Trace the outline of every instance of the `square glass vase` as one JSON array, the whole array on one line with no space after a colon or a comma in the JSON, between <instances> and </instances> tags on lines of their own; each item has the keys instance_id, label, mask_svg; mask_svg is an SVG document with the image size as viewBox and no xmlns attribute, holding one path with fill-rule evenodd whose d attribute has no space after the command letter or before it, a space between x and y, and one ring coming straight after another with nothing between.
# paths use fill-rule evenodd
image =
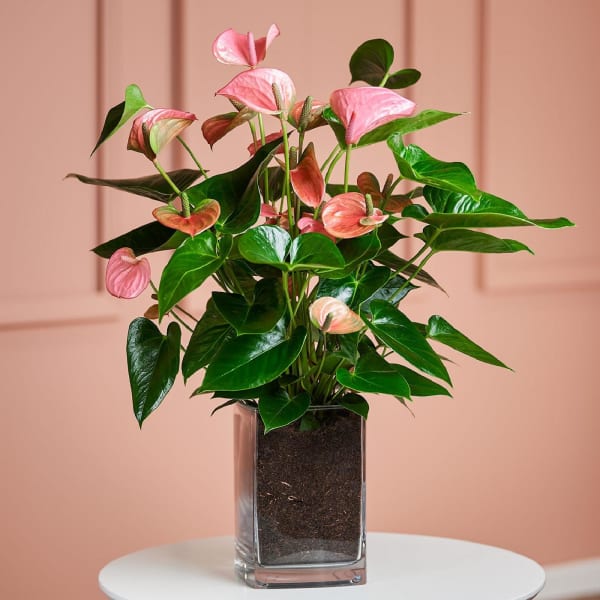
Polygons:
<instances>
[{"instance_id":1,"label":"square glass vase","mask_svg":"<svg viewBox=\"0 0 600 600\"><path fill-rule=\"evenodd\" d=\"M299 421L266 433L256 407L239 402L235 408L234 427L235 527L235 569L238 576L248 585L255 588L316 587L366 584L365 504L365 422L363 418L339 406L315 406Z\"/></svg>"}]
</instances>

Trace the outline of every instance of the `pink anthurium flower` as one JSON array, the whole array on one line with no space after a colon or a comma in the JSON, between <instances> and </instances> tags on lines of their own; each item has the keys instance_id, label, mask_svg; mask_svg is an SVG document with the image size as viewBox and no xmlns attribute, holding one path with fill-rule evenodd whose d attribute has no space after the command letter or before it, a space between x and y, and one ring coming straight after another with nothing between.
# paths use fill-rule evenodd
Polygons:
<instances>
[{"instance_id":1,"label":"pink anthurium flower","mask_svg":"<svg viewBox=\"0 0 600 600\"><path fill-rule=\"evenodd\" d=\"M202 232L208 229L214 225L220 216L220 204L215 200L210 199L205 201L188 217L182 216L178 210L171 206L162 206L154 210L152 214L159 222L167 227L181 231L193 237L197 234Z\"/></svg>"},{"instance_id":2,"label":"pink anthurium flower","mask_svg":"<svg viewBox=\"0 0 600 600\"><path fill-rule=\"evenodd\" d=\"M357 178L357 184L360 191L363 195L370 194L375 207L382 208L389 213L396 213L401 212L404 208L412 203L412 199L401 196L390 195L389 189L392 181L392 175L388 176L383 190L380 190L380 186L376 176L368 172L362 172Z\"/></svg>"},{"instance_id":3,"label":"pink anthurium flower","mask_svg":"<svg viewBox=\"0 0 600 600\"><path fill-rule=\"evenodd\" d=\"M306 125L304 130L308 130L328 124L322 116L323 111L327 104L313 99L311 106ZM289 114L289 119L292 125L297 128L299 127L305 101L298 101L292 107Z\"/></svg>"},{"instance_id":4,"label":"pink anthurium flower","mask_svg":"<svg viewBox=\"0 0 600 600\"><path fill-rule=\"evenodd\" d=\"M325 203L321 216L324 226L328 233L338 238L352 238L361 236L372 231L389 217L376 207L370 215L368 210L367 203L364 196L357 192L349 192L335 196Z\"/></svg>"},{"instance_id":5,"label":"pink anthurium flower","mask_svg":"<svg viewBox=\"0 0 600 600\"><path fill-rule=\"evenodd\" d=\"M215 40L212 47L213 54L218 61L222 63L227 64L255 67L257 63L265 59L266 51L272 42L280 33L279 28L273 23L269 28L266 37L255 40L253 34L250 32L245 35L229 29L220 34Z\"/></svg>"},{"instance_id":6,"label":"pink anthurium flower","mask_svg":"<svg viewBox=\"0 0 600 600\"><path fill-rule=\"evenodd\" d=\"M286 116L295 99L295 87L290 77L285 73L277 69L257 68L240 73L225 86L216 92L216 95L222 95L246 106L251 110L265 114L278 114L282 111ZM282 106L278 108L273 88L274 84L278 87L281 97Z\"/></svg>"},{"instance_id":7,"label":"pink anthurium flower","mask_svg":"<svg viewBox=\"0 0 600 600\"><path fill-rule=\"evenodd\" d=\"M360 331L365 325L361 318L344 303L337 299L332 297L321 297L311 304L309 308L309 313L311 321L316 327L327 333L334 334L346 334Z\"/></svg>"},{"instance_id":8,"label":"pink anthurium flower","mask_svg":"<svg viewBox=\"0 0 600 600\"><path fill-rule=\"evenodd\" d=\"M289 230L289 221L287 211L282 213L278 213L271 205L263 203L260 209L260 216L265 218L265 223L271 225L278 225L284 229Z\"/></svg>"},{"instance_id":9,"label":"pink anthurium flower","mask_svg":"<svg viewBox=\"0 0 600 600\"><path fill-rule=\"evenodd\" d=\"M312 216L304 215L298 220L297 225L300 233L320 233L326 236L335 242L336 238L327 232L322 222L313 218Z\"/></svg>"},{"instance_id":10,"label":"pink anthurium flower","mask_svg":"<svg viewBox=\"0 0 600 600\"><path fill-rule=\"evenodd\" d=\"M228 133L232 130L253 118L255 113L244 107L241 111L217 115L208 119L203 122L201 127L204 138L211 147Z\"/></svg>"},{"instance_id":11,"label":"pink anthurium flower","mask_svg":"<svg viewBox=\"0 0 600 600\"><path fill-rule=\"evenodd\" d=\"M193 122L198 119L192 113L171 109L159 109L150 110L135 119L130 132L127 149L142 153L153 162L160 150L176 137Z\"/></svg>"},{"instance_id":12,"label":"pink anthurium flower","mask_svg":"<svg viewBox=\"0 0 600 600\"><path fill-rule=\"evenodd\" d=\"M379 87L365 86L361 87L345 88L334 91L330 97L331 108L340 119L346 129L345 139L347 144L356 144L362 136L376 128L400 117L411 115L416 105L411 101L388 89Z\"/></svg>"},{"instance_id":13,"label":"pink anthurium flower","mask_svg":"<svg viewBox=\"0 0 600 600\"><path fill-rule=\"evenodd\" d=\"M263 145L261 140L257 140L251 144L246 148L252 157ZM265 136L265 144L268 144L270 142L282 137L283 135L282 130L269 134ZM275 153L283 153L284 151L283 143L276 148Z\"/></svg>"},{"instance_id":14,"label":"pink anthurium flower","mask_svg":"<svg viewBox=\"0 0 600 600\"><path fill-rule=\"evenodd\" d=\"M146 258L138 259L130 248L124 247L115 251L110 258L107 264L105 276L105 284L109 293L115 297L129 299L137 297L145 290L149 283L151 274L150 264Z\"/></svg>"},{"instance_id":15,"label":"pink anthurium flower","mask_svg":"<svg viewBox=\"0 0 600 600\"><path fill-rule=\"evenodd\" d=\"M315 155L313 142L311 142L307 147L303 154L301 159L296 168L290 171L290 181L295 192L302 202L311 207L315 208L319 206L322 202L325 190L325 184L324 179Z\"/></svg>"}]
</instances>

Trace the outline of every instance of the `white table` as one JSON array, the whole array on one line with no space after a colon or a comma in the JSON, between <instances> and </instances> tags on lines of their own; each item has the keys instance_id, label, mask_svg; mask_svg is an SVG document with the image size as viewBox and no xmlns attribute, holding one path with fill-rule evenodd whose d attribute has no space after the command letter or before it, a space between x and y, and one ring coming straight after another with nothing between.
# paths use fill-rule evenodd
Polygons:
<instances>
[{"instance_id":1,"label":"white table","mask_svg":"<svg viewBox=\"0 0 600 600\"><path fill-rule=\"evenodd\" d=\"M541 590L545 581L544 571L537 563L525 557L503 549L453 539L386 533L370 533L367 538L367 584L354 587L258 590L249 588L235 577L233 569L233 539L229 537L200 539L146 549L115 560L104 567L99 574L100 589L113 600L236 600L252 598L256 600L295 600L308 597L312 600L383 600L387 599L410 600L530 600Z\"/></svg>"}]
</instances>

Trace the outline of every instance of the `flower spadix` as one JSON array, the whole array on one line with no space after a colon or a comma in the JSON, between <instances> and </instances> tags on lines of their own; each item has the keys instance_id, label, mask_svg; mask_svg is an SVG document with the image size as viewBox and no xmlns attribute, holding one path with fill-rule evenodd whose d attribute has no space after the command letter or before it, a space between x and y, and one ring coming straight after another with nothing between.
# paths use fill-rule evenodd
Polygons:
<instances>
[{"instance_id":1,"label":"flower spadix","mask_svg":"<svg viewBox=\"0 0 600 600\"><path fill-rule=\"evenodd\" d=\"M146 258L138 259L130 248L125 247L119 249L112 254L107 264L105 276L105 282L106 288L111 295L120 298L130 299L138 296L145 290L149 283L151 274L150 264Z\"/></svg>"},{"instance_id":2,"label":"flower spadix","mask_svg":"<svg viewBox=\"0 0 600 600\"><path fill-rule=\"evenodd\" d=\"M266 36L255 40L253 35L250 31L246 34L239 33L232 29L229 29L220 34L215 40L212 47L213 56L220 62L226 64L254 67L260 62L265 59L267 49L275 38L281 33L276 24L272 24L269 28Z\"/></svg>"},{"instance_id":3,"label":"flower spadix","mask_svg":"<svg viewBox=\"0 0 600 600\"><path fill-rule=\"evenodd\" d=\"M158 108L149 111L141 115L134 120L130 133L127 148L144 154L149 159L153 161L162 148L175 138L197 118L194 114L173 109Z\"/></svg>"},{"instance_id":4,"label":"flower spadix","mask_svg":"<svg viewBox=\"0 0 600 600\"><path fill-rule=\"evenodd\" d=\"M310 318L314 326L327 333L334 334L346 334L360 331L364 326L362 319L343 302L333 297L321 297L311 304L309 310Z\"/></svg>"},{"instance_id":5,"label":"flower spadix","mask_svg":"<svg viewBox=\"0 0 600 600\"><path fill-rule=\"evenodd\" d=\"M266 114L278 114L282 112L286 115L293 104L296 94L295 87L290 77L284 72L277 69L257 68L240 73L221 89L217 91L215 95L221 95L242 104L255 112ZM281 104L279 107L274 91L274 85L279 91Z\"/></svg>"},{"instance_id":6,"label":"flower spadix","mask_svg":"<svg viewBox=\"0 0 600 600\"><path fill-rule=\"evenodd\" d=\"M213 226L220 216L220 205L216 200L208 199L201 204L189 217L182 216L176 208L169 206L162 206L154 210L152 214L159 222L167 227L181 231L193 237L193 236L206 230Z\"/></svg>"},{"instance_id":7,"label":"flower spadix","mask_svg":"<svg viewBox=\"0 0 600 600\"><path fill-rule=\"evenodd\" d=\"M376 128L400 117L411 115L416 107L415 103L386 88L364 86L335 90L330 97L330 104L332 109L342 122L346 130L345 140L347 144L356 144L362 136Z\"/></svg>"},{"instance_id":8,"label":"flower spadix","mask_svg":"<svg viewBox=\"0 0 600 600\"><path fill-rule=\"evenodd\" d=\"M361 236L372 231L389 217L378 208L369 208L365 196L357 192L349 192L335 196L325 203L321 216L326 231L337 238L353 238Z\"/></svg>"}]
</instances>

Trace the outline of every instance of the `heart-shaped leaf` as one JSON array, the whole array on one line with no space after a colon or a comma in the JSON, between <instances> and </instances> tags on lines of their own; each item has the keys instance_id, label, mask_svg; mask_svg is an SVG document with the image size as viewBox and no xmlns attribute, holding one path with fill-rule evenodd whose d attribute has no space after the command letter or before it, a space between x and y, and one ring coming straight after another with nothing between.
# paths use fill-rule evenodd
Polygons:
<instances>
[{"instance_id":1,"label":"heart-shaped leaf","mask_svg":"<svg viewBox=\"0 0 600 600\"><path fill-rule=\"evenodd\" d=\"M431 248L436 252L443 251L462 251L482 253L512 253L520 251L526 251L533 254L532 250L522 243L515 240L498 238L494 236L481 232L467 229L456 229L440 230L432 226L428 226L421 232L414 236L429 243Z\"/></svg>"},{"instance_id":2,"label":"heart-shaped leaf","mask_svg":"<svg viewBox=\"0 0 600 600\"><path fill-rule=\"evenodd\" d=\"M206 231L200 235L186 239L173 254L163 271L158 292L159 313L161 318L178 302L188 294L197 288L222 265L230 250L232 241L230 237L223 237L218 245L217 240L212 231Z\"/></svg>"},{"instance_id":3,"label":"heart-shaped leaf","mask_svg":"<svg viewBox=\"0 0 600 600\"><path fill-rule=\"evenodd\" d=\"M417 268L414 264L409 264L409 261L394 254L390 251L387 250L377 255L376 262L380 263L394 270L397 270L408 276L412 275L416 272ZM442 288L433 277L423 270L421 270L413 277L417 280L428 284L444 292Z\"/></svg>"},{"instance_id":4,"label":"heart-shaped leaf","mask_svg":"<svg viewBox=\"0 0 600 600\"><path fill-rule=\"evenodd\" d=\"M395 72L390 75L384 84L387 89L399 89L409 87L419 81L421 74L418 70L411 68L406 68Z\"/></svg>"},{"instance_id":5,"label":"heart-shaped leaf","mask_svg":"<svg viewBox=\"0 0 600 600\"><path fill-rule=\"evenodd\" d=\"M306 392L302 392L295 397L291 398L286 391L280 388L270 389L270 386L266 386L267 389L260 395L258 405L259 413L264 424L265 434L273 430L290 424L303 416L310 406L310 395Z\"/></svg>"},{"instance_id":6,"label":"heart-shaped leaf","mask_svg":"<svg viewBox=\"0 0 600 600\"><path fill-rule=\"evenodd\" d=\"M138 256L161 249L167 245L170 240L178 235L176 232L155 221L153 221L97 246L93 250L97 255L108 259L117 250L123 247L127 247L131 248L135 255ZM177 245L183 240L180 239Z\"/></svg>"},{"instance_id":7,"label":"heart-shaped leaf","mask_svg":"<svg viewBox=\"0 0 600 600\"><path fill-rule=\"evenodd\" d=\"M165 337L153 322L145 318L141 317L132 321L129 328L126 347L129 376L133 400L134 413L140 427L145 419L158 407L171 388L179 369L179 362L181 331L179 325L174 322L169 324Z\"/></svg>"},{"instance_id":8,"label":"heart-shaped leaf","mask_svg":"<svg viewBox=\"0 0 600 600\"><path fill-rule=\"evenodd\" d=\"M291 244L291 238L288 232L280 227L268 225L264 225L249 230L237 238L237 247L242 257L252 263L272 265L283 270L287 270L286 258Z\"/></svg>"},{"instance_id":9,"label":"heart-shaped leaf","mask_svg":"<svg viewBox=\"0 0 600 600\"><path fill-rule=\"evenodd\" d=\"M397 372L404 377L410 387L411 395L420 397L427 396L445 395L446 396L452 396L445 388L420 374L402 365L395 365Z\"/></svg>"},{"instance_id":10,"label":"heart-shaped leaf","mask_svg":"<svg viewBox=\"0 0 600 600\"><path fill-rule=\"evenodd\" d=\"M366 419L367 419L369 410L369 405L367 401L363 397L358 394L352 393L348 393L341 397L340 401L340 405L352 412Z\"/></svg>"},{"instance_id":11,"label":"heart-shaped leaf","mask_svg":"<svg viewBox=\"0 0 600 600\"><path fill-rule=\"evenodd\" d=\"M345 263L343 256L332 240L320 233L308 233L300 235L293 240L290 247L290 270L308 270L318 274L324 275L329 272L336 271L344 267Z\"/></svg>"},{"instance_id":12,"label":"heart-shaped leaf","mask_svg":"<svg viewBox=\"0 0 600 600\"><path fill-rule=\"evenodd\" d=\"M349 66L352 78L351 83L358 81L363 81L373 86L379 86L388 73L394 59L394 50L390 43L383 39L373 39L365 42L359 46L351 56Z\"/></svg>"}]
</instances>

